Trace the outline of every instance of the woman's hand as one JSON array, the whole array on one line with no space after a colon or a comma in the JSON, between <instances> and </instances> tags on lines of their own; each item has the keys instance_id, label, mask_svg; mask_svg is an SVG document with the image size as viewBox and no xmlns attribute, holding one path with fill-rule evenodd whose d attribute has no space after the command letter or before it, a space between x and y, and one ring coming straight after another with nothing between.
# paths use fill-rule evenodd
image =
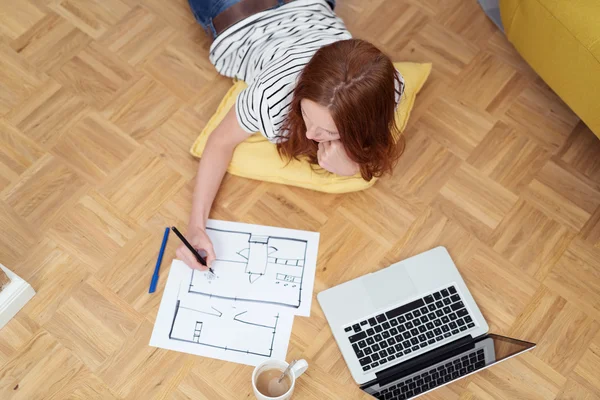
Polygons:
<instances>
[{"instance_id":1,"label":"woman's hand","mask_svg":"<svg viewBox=\"0 0 600 400\"><path fill-rule=\"evenodd\" d=\"M340 140L320 142L318 145L318 149L317 156L319 165L326 170L335 174L342 176L351 176L357 174L360 170L359 165L350 159Z\"/></svg>"},{"instance_id":2,"label":"woman's hand","mask_svg":"<svg viewBox=\"0 0 600 400\"><path fill-rule=\"evenodd\" d=\"M199 252L204 251L206 254L206 258L207 266L203 266L186 246L182 244L177 248L176 253L178 258L186 263L191 268L199 270L207 270L215 259L216 258L212 242L204 229L198 228L189 230L186 235L186 238L191 245Z\"/></svg>"}]
</instances>

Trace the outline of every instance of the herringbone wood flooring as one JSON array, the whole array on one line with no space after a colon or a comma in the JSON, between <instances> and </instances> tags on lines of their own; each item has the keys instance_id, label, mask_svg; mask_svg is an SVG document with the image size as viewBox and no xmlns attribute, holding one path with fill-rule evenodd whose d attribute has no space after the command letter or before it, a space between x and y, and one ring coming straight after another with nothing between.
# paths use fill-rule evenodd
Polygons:
<instances>
[{"instance_id":1,"label":"herringbone wood flooring","mask_svg":"<svg viewBox=\"0 0 600 400\"><path fill-rule=\"evenodd\" d=\"M217 74L206 59L209 42L190 14L185 0L0 0L0 260L31 283L39 294L0 332L0 399L241 399L251 397L251 368L148 347L148 343L176 240L170 241L158 293L146 294L164 226L186 224L196 163L187 150L231 83ZM419 96L406 133L407 148L392 177L386 177L364 193L330 195L227 176L212 213L213 218L321 231L316 292L438 245L446 245L494 331L539 343L534 351L432 393L427 399L600 399L600 142L535 74L482 13L474 0L339 0L338 11L355 35L372 41L398 61L432 61L433 73ZM305 357L311 365L297 389L297 399L365 399L352 381L316 300L310 318L296 318L288 358Z\"/></svg>"}]
</instances>

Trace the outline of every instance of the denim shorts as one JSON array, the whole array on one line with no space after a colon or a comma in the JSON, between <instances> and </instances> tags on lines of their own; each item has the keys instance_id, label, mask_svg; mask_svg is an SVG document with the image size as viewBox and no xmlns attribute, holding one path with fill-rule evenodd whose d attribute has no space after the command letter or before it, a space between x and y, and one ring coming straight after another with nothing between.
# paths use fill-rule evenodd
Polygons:
<instances>
[{"instance_id":1,"label":"denim shorts","mask_svg":"<svg viewBox=\"0 0 600 400\"><path fill-rule=\"evenodd\" d=\"M213 24L213 19L222 12L228 8L241 1L242 0L188 0L190 5L191 10L196 20L213 39L216 39L217 34ZM335 6L335 0L325 0L333 9ZM283 0L278 0L278 5L273 8L278 8L285 4Z\"/></svg>"}]
</instances>

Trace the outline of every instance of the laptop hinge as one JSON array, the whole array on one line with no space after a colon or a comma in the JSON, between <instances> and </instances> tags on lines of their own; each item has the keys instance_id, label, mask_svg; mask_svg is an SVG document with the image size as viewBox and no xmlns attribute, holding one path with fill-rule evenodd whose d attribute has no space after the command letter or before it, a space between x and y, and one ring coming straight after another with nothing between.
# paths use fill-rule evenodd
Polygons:
<instances>
[{"instance_id":1,"label":"laptop hinge","mask_svg":"<svg viewBox=\"0 0 600 400\"><path fill-rule=\"evenodd\" d=\"M386 381L392 381L398 379L400 374L407 375L452 356L455 351L457 354L475 346L475 341L471 335L468 335L435 349L411 359L384 370L376 373L376 379L362 385L361 387L371 386L376 382L382 386L386 384Z\"/></svg>"}]
</instances>

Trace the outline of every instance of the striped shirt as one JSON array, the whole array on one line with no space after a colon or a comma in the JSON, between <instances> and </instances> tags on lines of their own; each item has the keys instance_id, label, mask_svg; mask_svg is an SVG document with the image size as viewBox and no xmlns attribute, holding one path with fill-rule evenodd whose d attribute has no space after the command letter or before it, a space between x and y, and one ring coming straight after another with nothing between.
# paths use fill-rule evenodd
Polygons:
<instances>
[{"instance_id":1,"label":"striped shirt","mask_svg":"<svg viewBox=\"0 0 600 400\"><path fill-rule=\"evenodd\" d=\"M297 0L277 8L261 12L245 19L230 27L217 37L210 48L210 60L220 74L245 81L249 85L236 98L236 112L239 125L250 134L259 131L274 144L285 139L285 134L280 129L289 111L297 77L319 48L338 41L352 38L341 19L337 17L329 5L325 0ZM401 88L396 88L399 94L403 88L403 84Z\"/></svg>"}]
</instances>

